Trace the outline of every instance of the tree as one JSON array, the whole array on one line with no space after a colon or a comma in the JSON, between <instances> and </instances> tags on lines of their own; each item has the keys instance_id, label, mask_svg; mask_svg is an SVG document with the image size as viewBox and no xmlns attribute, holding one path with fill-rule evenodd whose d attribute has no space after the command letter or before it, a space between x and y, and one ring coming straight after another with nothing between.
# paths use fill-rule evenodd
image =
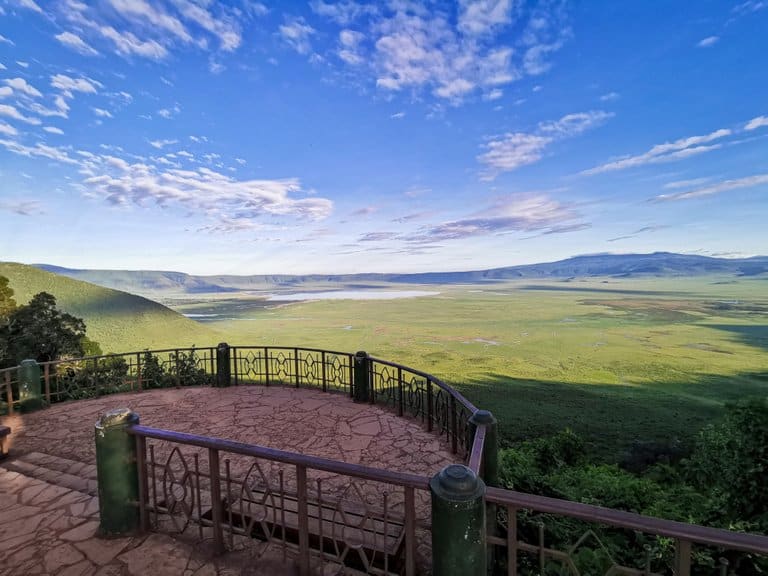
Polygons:
<instances>
[{"instance_id":1,"label":"tree","mask_svg":"<svg viewBox=\"0 0 768 576\"><path fill-rule=\"evenodd\" d=\"M14 293L9 285L9 281L5 276L0 276L0 367L5 366L8 353L8 349L7 345L8 337L8 324L11 313L16 309L16 303L13 297Z\"/></svg>"},{"instance_id":2,"label":"tree","mask_svg":"<svg viewBox=\"0 0 768 576\"><path fill-rule=\"evenodd\" d=\"M43 291L35 295L27 305L18 307L10 313L5 331L7 351L6 358L13 364L27 358L35 359L39 362L51 361L64 356L82 356L84 352L84 342L86 327L83 320L57 309L55 296Z\"/></svg>"}]
</instances>

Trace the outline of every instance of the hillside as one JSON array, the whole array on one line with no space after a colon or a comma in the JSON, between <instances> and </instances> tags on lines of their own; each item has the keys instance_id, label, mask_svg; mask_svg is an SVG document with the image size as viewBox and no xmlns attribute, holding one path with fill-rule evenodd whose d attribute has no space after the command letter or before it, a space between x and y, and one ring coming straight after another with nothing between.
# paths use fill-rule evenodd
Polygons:
<instances>
[{"instance_id":1,"label":"hillside","mask_svg":"<svg viewBox=\"0 0 768 576\"><path fill-rule=\"evenodd\" d=\"M305 287L320 288L326 285L357 287L362 283L449 284L489 282L517 279L557 279L599 277L667 277L718 274L749 276L768 274L768 257L762 256L744 259L730 259L660 252L651 254L633 254L621 255L603 254L579 256L555 262L506 267L486 270L457 272L434 272L410 274L382 274L378 273L331 275L232 275L198 276L178 272L158 271L95 270L70 269L44 264L34 265L42 269L102 286L156 297L163 294L193 294L230 292L242 290L275 290Z\"/></svg>"},{"instance_id":2,"label":"hillside","mask_svg":"<svg viewBox=\"0 0 768 576\"><path fill-rule=\"evenodd\" d=\"M104 352L114 352L187 345L205 346L217 343L221 338L216 332L173 311L162 305L142 297L76 280L26 265L14 263L0 263L0 275L8 278L18 304L25 304L36 293L43 291L54 294L61 309L86 320L88 337L99 342Z\"/></svg>"}]
</instances>

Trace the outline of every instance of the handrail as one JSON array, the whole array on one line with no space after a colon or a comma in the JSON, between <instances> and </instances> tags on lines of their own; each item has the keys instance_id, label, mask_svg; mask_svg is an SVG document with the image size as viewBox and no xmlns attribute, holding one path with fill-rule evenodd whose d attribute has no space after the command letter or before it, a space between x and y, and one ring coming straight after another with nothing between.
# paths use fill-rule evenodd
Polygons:
<instances>
[{"instance_id":1,"label":"handrail","mask_svg":"<svg viewBox=\"0 0 768 576\"><path fill-rule=\"evenodd\" d=\"M423 371L405 366L395 362L385 360L375 357L369 357L370 360L383 365L406 370L414 374L422 377L432 382L455 398L460 402L472 413L478 410L474 405L460 393L453 388L434 376Z\"/></svg>"},{"instance_id":2,"label":"handrail","mask_svg":"<svg viewBox=\"0 0 768 576\"><path fill-rule=\"evenodd\" d=\"M479 476L481 471L482 463L483 465L482 459L487 428L484 424L483 426L478 426L474 436L472 447L469 454L468 467Z\"/></svg>"},{"instance_id":3,"label":"handrail","mask_svg":"<svg viewBox=\"0 0 768 576\"><path fill-rule=\"evenodd\" d=\"M738 532L669 520L587 504L490 487L486 488L486 501L510 507L514 509L524 509L570 517L575 519L643 532L701 544L720 547L761 554L768 554L768 536Z\"/></svg>"},{"instance_id":4,"label":"handrail","mask_svg":"<svg viewBox=\"0 0 768 576\"><path fill-rule=\"evenodd\" d=\"M425 490L429 488L429 477L359 465L256 445L212 437L172 431L139 425L134 425L126 429L128 433L133 435L228 452L275 461L358 478Z\"/></svg>"}]
</instances>

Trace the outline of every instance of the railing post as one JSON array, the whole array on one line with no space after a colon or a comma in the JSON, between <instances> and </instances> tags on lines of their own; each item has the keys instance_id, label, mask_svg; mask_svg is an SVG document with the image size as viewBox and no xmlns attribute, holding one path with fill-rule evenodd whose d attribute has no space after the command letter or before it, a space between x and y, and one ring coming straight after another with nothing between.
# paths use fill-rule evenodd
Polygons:
<instances>
[{"instance_id":1,"label":"railing post","mask_svg":"<svg viewBox=\"0 0 768 576\"><path fill-rule=\"evenodd\" d=\"M36 361L31 359L21 361L18 371L18 381L19 397L21 412L30 412L43 408L43 402L40 383L41 378L40 367Z\"/></svg>"},{"instance_id":2,"label":"railing post","mask_svg":"<svg viewBox=\"0 0 768 576\"><path fill-rule=\"evenodd\" d=\"M358 351L354 356L354 400L357 402L368 402L370 399L370 358L367 352L363 351Z\"/></svg>"},{"instance_id":3,"label":"railing post","mask_svg":"<svg viewBox=\"0 0 768 576\"><path fill-rule=\"evenodd\" d=\"M141 353L136 353L136 369L137 389L139 392L143 391L142 373L141 366Z\"/></svg>"},{"instance_id":4,"label":"railing post","mask_svg":"<svg viewBox=\"0 0 768 576\"><path fill-rule=\"evenodd\" d=\"M45 363L43 373L44 384L45 398L46 404L50 406L51 402L50 379L50 363Z\"/></svg>"},{"instance_id":5,"label":"railing post","mask_svg":"<svg viewBox=\"0 0 768 576\"><path fill-rule=\"evenodd\" d=\"M13 415L14 411L13 402L13 397L11 379L10 371L5 371L5 376L6 398L7 405L8 415Z\"/></svg>"},{"instance_id":6,"label":"railing post","mask_svg":"<svg viewBox=\"0 0 768 576\"><path fill-rule=\"evenodd\" d=\"M689 541L678 539L675 544L675 568L674 572L675 576L690 576L691 570L691 542Z\"/></svg>"},{"instance_id":7,"label":"railing post","mask_svg":"<svg viewBox=\"0 0 768 576\"><path fill-rule=\"evenodd\" d=\"M223 530L222 526L223 522L223 515L221 489L220 480L221 480L220 471L219 454L217 449L213 448L208 448L209 466L209 470L211 486L212 526L214 545L214 554L221 555L224 551Z\"/></svg>"},{"instance_id":8,"label":"railing post","mask_svg":"<svg viewBox=\"0 0 768 576\"><path fill-rule=\"evenodd\" d=\"M486 523L484 497L485 493L485 483L466 466L454 464L444 468L430 480L430 486L432 509L432 539L433 573L442 576L486 576L487 565L486 552Z\"/></svg>"},{"instance_id":9,"label":"railing post","mask_svg":"<svg viewBox=\"0 0 768 576\"><path fill-rule=\"evenodd\" d=\"M216 351L216 387L229 387L231 383L230 346L226 343L223 342L218 344Z\"/></svg>"},{"instance_id":10,"label":"railing post","mask_svg":"<svg viewBox=\"0 0 768 576\"><path fill-rule=\"evenodd\" d=\"M309 576L310 561L309 538L308 496L307 477L307 471L306 466L296 464L297 482L297 505L299 536L299 572L301 576Z\"/></svg>"},{"instance_id":11,"label":"railing post","mask_svg":"<svg viewBox=\"0 0 768 576\"><path fill-rule=\"evenodd\" d=\"M95 426L96 459L100 518L99 531L105 535L129 534L135 532L140 527L139 486L136 438L128 433L128 428L139 423L139 416L127 408L119 408L108 412L100 417Z\"/></svg>"},{"instance_id":12,"label":"railing post","mask_svg":"<svg viewBox=\"0 0 768 576\"><path fill-rule=\"evenodd\" d=\"M427 411L426 418L427 416L427 428L429 432L433 432L433 409L434 397L432 389L432 384L431 380L427 379L426 381Z\"/></svg>"},{"instance_id":13,"label":"railing post","mask_svg":"<svg viewBox=\"0 0 768 576\"><path fill-rule=\"evenodd\" d=\"M483 449L482 464L482 477L487 486L499 487L498 458L498 446L497 421L490 411L484 410L477 410L468 420L468 437L467 447L471 448L477 428L481 426L485 426L486 432Z\"/></svg>"},{"instance_id":14,"label":"railing post","mask_svg":"<svg viewBox=\"0 0 768 576\"><path fill-rule=\"evenodd\" d=\"M497 421L490 411L484 410L477 410L468 420L468 445L471 452L476 432L482 426L485 430L485 435L482 453L481 475L487 486L499 487L498 456L498 446ZM497 510L494 504L488 503L486 509L487 535L500 536L497 520ZM487 559L492 574L499 575L503 573L501 557L497 548L494 546L489 548Z\"/></svg>"}]
</instances>

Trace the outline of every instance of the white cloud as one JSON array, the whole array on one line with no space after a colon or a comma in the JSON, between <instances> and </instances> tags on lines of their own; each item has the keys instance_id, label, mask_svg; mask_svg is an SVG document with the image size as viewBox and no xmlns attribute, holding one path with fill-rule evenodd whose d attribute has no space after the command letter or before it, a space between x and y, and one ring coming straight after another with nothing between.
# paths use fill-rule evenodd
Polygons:
<instances>
[{"instance_id":1,"label":"white cloud","mask_svg":"<svg viewBox=\"0 0 768 576\"><path fill-rule=\"evenodd\" d=\"M2 35L0 35L0 43L6 43L12 46L16 44L11 40L7 38Z\"/></svg>"},{"instance_id":2,"label":"white cloud","mask_svg":"<svg viewBox=\"0 0 768 576\"><path fill-rule=\"evenodd\" d=\"M698 42L697 46L700 47L704 48L713 46L714 44L718 42L720 38L717 36L710 36L703 39L699 42Z\"/></svg>"},{"instance_id":3,"label":"white cloud","mask_svg":"<svg viewBox=\"0 0 768 576\"><path fill-rule=\"evenodd\" d=\"M40 157L68 164L77 165L78 161L68 155L67 151L57 147L49 146L38 142L35 146L27 146L16 141L12 140L4 140L0 139L0 145L10 152L27 157Z\"/></svg>"},{"instance_id":4,"label":"white cloud","mask_svg":"<svg viewBox=\"0 0 768 576\"><path fill-rule=\"evenodd\" d=\"M95 115L99 117L111 118L114 116L107 110L95 107L92 108L92 109Z\"/></svg>"},{"instance_id":5,"label":"white cloud","mask_svg":"<svg viewBox=\"0 0 768 576\"><path fill-rule=\"evenodd\" d=\"M248 162L245 159L241 158L235 158L235 160L238 164L243 165L244 165Z\"/></svg>"},{"instance_id":6,"label":"white cloud","mask_svg":"<svg viewBox=\"0 0 768 576\"><path fill-rule=\"evenodd\" d=\"M15 136L19 134L16 128L0 120L0 134L7 136Z\"/></svg>"},{"instance_id":7,"label":"white cloud","mask_svg":"<svg viewBox=\"0 0 768 576\"><path fill-rule=\"evenodd\" d=\"M33 125L40 125L41 121L37 118L24 116L13 106L9 105L0 105L0 115L8 117L12 119L24 122Z\"/></svg>"},{"instance_id":8,"label":"white cloud","mask_svg":"<svg viewBox=\"0 0 768 576\"><path fill-rule=\"evenodd\" d=\"M279 31L282 38L298 52L301 54L308 54L311 50L310 37L317 31L305 22L303 18L295 18L287 19L286 23L279 27Z\"/></svg>"},{"instance_id":9,"label":"white cloud","mask_svg":"<svg viewBox=\"0 0 768 576\"><path fill-rule=\"evenodd\" d=\"M173 108L163 108L157 111L157 114L163 118L170 119L181 112L181 107L176 103Z\"/></svg>"},{"instance_id":10,"label":"white cloud","mask_svg":"<svg viewBox=\"0 0 768 576\"><path fill-rule=\"evenodd\" d=\"M37 98L42 97L41 92L26 82L24 78L7 79L3 82L15 91L30 97Z\"/></svg>"},{"instance_id":11,"label":"white cloud","mask_svg":"<svg viewBox=\"0 0 768 576\"><path fill-rule=\"evenodd\" d=\"M216 17L203 7L206 3L196 3L185 0L175 0L175 4L184 17L219 38L221 49L225 51L232 51L236 49L240 46L242 39L240 30L234 18L226 15L219 18ZM226 5L222 4L217 6L221 10Z\"/></svg>"},{"instance_id":12,"label":"white cloud","mask_svg":"<svg viewBox=\"0 0 768 576\"><path fill-rule=\"evenodd\" d=\"M501 172L512 171L520 167L537 162L543 157L544 152L549 145L558 140L576 136L590 129L597 127L614 115L600 110L580 113L568 114L556 121L539 123L536 133L525 133L521 132L509 133L489 140L485 146L486 151L477 157L478 161L488 167L481 177L485 180L492 180Z\"/></svg>"},{"instance_id":13,"label":"white cloud","mask_svg":"<svg viewBox=\"0 0 768 576\"><path fill-rule=\"evenodd\" d=\"M483 99L489 101L493 101L498 99L502 97L504 92L500 89L496 88L487 93L483 95Z\"/></svg>"},{"instance_id":14,"label":"white cloud","mask_svg":"<svg viewBox=\"0 0 768 576\"><path fill-rule=\"evenodd\" d=\"M16 64L25 69L29 67L29 63L25 61L18 61L17 59Z\"/></svg>"},{"instance_id":15,"label":"white cloud","mask_svg":"<svg viewBox=\"0 0 768 576\"><path fill-rule=\"evenodd\" d=\"M708 144L733 134L730 129L720 129L706 135L683 138L670 143L656 145L646 152L635 156L625 156L582 172L582 174L590 175L636 167L651 164L678 160L720 148L720 143Z\"/></svg>"},{"instance_id":16,"label":"white cloud","mask_svg":"<svg viewBox=\"0 0 768 576\"><path fill-rule=\"evenodd\" d=\"M389 117L392 119L401 119L405 117L406 115L406 113L401 111L393 114Z\"/></svg>"},{"instance_id":17,"label":"white cloud","mask_svg":"<svg viewBox=\"0 0 768 576\"><path fill-rule=\"evenodd\" d=\"M620 98L620 94L616 92L610 92L600 96L600 101L607 102L615 101L619 99Z\"/></svg>"},{"instance_id":18,"label":"white cloud","mask_svg":"<svg viewBox=\"0 0 768 576\"><path fill-rule=\"evenodd\" d=\"M150 145L157 149L161 149L168 145L172 145L178 143L178 140L172 139L166 139L164 140L159 140L149 141Z\"/></svg>"},{"instance_id":19,"label":"white cloud","mask_svg":"<svg viewBox=\"0 0 768 576\"><path fill-rule=\"evenodd\" d=\"M63 95L57 95L54 99L54 109L48 108L38 103L31 103L26 107L39 115L48 117L52 116L56 116L64 118L68 118L69 107Z\"/></svg>"},{"instance_id":20,"label":"white cloud","mask_svg":"<svg viewBox=\"0 0 768 576\"><path fill-rule=\"evenodd\" d=\"M49 133L60 135L64 135L64 131L57 127L49 126L45 126L44 125L43 130Z\"/></svg>"},{"instance_id":21,"label":"white cloud","mask_svg":"<svg viewBox=\"0 0 768 576\"><path fill-rule=\"evenodd\" d=\"M6 66L1 63L0 64L0 70L6 70Z\"/></svg>"},{"instance_id":22,"label":"white cloud","mask_svg":"<svg viewBox=\"0 0 768 576\"><path fill-rule=\"evenodd\" d=\"M26 216L39 215L44 214L41 202L32 200L11 200L9 201L4 201L0 202L0 210L10 211L18 215Z\"/></svg>"},{"instance_id":23,"label":"white cloud","mask_svg":"<svg viewBox=\"0 0 768 576\"><path fill-rule=\"evenodd\" d=\"M159 29L170 33L184 42L189 44L193 40L183 23L177 18L166 13L160 8L158 3L151 4L143 0L108 0L113 8L122 15L140 22L144 25L153 26Z\"/></svg>"},{"instance_id":24,"label":"white cloud","mask_svg":"<svg viewBox=\"0 0 768 576\"><path fill-rule=\"evenodd\" d=\"M21 6L28 9L38 13L43 14L43 10L38 6L34 0L17 0L17 3Z\"/></svg>"},{"instance_id":25,"label":"white cloud","mask_svg":"<svg viewBox=\"0 0 768 576\"><path fill-rule=\"evenodd\" d=\"M330 200L322 198L310 198L296 199L291 196L303 191L298 179L270 180L248 180L240 181L204 167L195 170L173 169L159 169L144 163L108 167L103 160L92 160L89 169L95 174L84 179L83 184L88 193L98 195L113 205L124 205L133 204L143 206L152 203L161 206L177 205L208 217L213 223L205 229L215 232L226 232L251 229L261 226L257 219L267 216L286 216L303 219L318 220L327 217L331 212L333 204Z\"/></svg>"},{"instance_id":26,"label":"white cloud","mask_svg":"<svg viewBox=\"0 0 768 576\"><path fill-rule=\"evenodd\" d=\"M458 27L461 32L470 35L482 35L490 33L496 28L511 23L512 19L512 0L459 0L459 10Z\"/></svg>"},{"instance_id":27,"label":"white cloud","mask_svg":"<svg viewBox=\"0 0 768 576\"><path fill-rule=\"evenodd\" d=\"M127 31L121 33L111 26L99 26L97 29L100 34L113 42L118 53L126 56L135 55L157 60L162 60L168 56L168 50L162 45L153 39L141 40L132 33Z\"/></svg>"},{"instance_id":28,"label":"white cloud","mask_svg":"<svg viewBox=\"0 0 768 576\"><path fill-rule=\"evenodd\" d=\"M55 39L64 45L77 52L83 55L90 56L97 55L100 53L88 44L78 36L68 31L66 31L55 36Z\"/></svg>"},{"instance_id":29,"label":"white cloud","mask_svg":"<svg viewBox=\"0 0 768 576\"><path fill-rule=\"evenodd\" d=\"M6 98L13 95L13 89L7 86L3 86L1 87L0 88L0 98Z\"/></svg>"},{"instance_id":30,"label":"white cloud","mask_svg":"<svg viewBox=\"0 0 768 576\"><path fill-rule=\"evenodd\" d=\"M93 94L97 94L97 87L101 87L101 84L94 80L86 78L74 78L61 74L57 74L51 77L51 86L61 91L64 96L69 98L73 97L73 92L77 92Z\"/></svg>"},{"instance_id":31,"label":"white cloud","mask_svg":"<svg viewBox=\"0 0 768 576\"><path fill-rule=\"evenodd\" d=\"M501 199L486 209L463 219L443 223L436 226L423 228L415 234L405 237L407 241L421 244L453 240L461 240L466 238L491 234L506 234L516 232L539 232L546 234L572 232L588 228L589 224L583 221L580 214L571 206L559 202L542 193L511 195Z\"/></svg>"},{"instance_id":32,"label":"white cloud","mask_svg":"<svg viewBox=\"0 0 768 576\"><path fill-rule=\"evenodd\" d=\"M713 195L728 191L745 188L749 188L761 185L768 185L768 174L760 174L744 178L727 180L704 187L684 192L672 194L665 194L657 196L654 200L661 201L684 200Z\"/></svg>"},{"instance_id":33,"label":"white cloud","mask_svg":"<svg viewBox=\"0 0 768 576\"><path fill-rule=\"evenodd\" d=\"M314 11L342 25L338 53L340 60L353 67L356 75L371 75L380 90L392 93L406 91L430 93L439 99L458 105L474 92L493 93L494 89L519 79L525 74L541 74L549 65L550 56L561 47L568 33L560 7L545 3L522 6L511 0L461 0L457 14L451 11L446 4L437 3L426 6L413 2L400 1L364 6L351 2L331 4L316 0L311 4ZM353 38L350 33L353 22L355 28Z\"/></svg>"},{"instance_id":34,"label":"white cloud","mask_svg":"<svg viewBox=\"0 0 768 576\"><path fill-rule=\"evenodd\" d=\"M674 189L685 188L693 186L698 186L707 182L712 179L704 177L702 178L698 178L685 180L675 181L664 184L663 189Z\"/></svg>"},{"instance_id":35,"label":"white cloud","mask_svg":"<svg viewBox=\"0 0 768 576\"><path fill-rule=\"evenodd\" d=\"M759 116L754 118L747 123L744 128L745 130L749 131L757 129L761 127L768 126L768 116Z\"/></svg>"}]
</instances>

